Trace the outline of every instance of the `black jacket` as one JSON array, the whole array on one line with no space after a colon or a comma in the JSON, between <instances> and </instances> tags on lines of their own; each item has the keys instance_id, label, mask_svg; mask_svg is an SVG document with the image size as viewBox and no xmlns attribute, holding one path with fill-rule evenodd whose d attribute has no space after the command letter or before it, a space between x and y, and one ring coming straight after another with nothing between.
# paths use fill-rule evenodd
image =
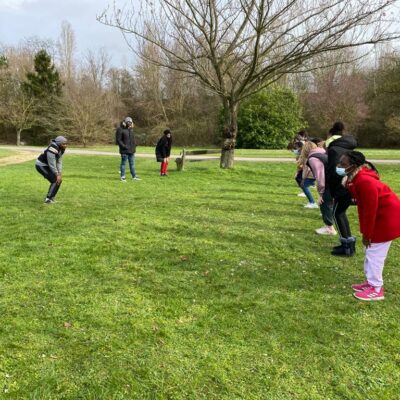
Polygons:
<instances>
[{"instance_id":1,"label":"black jacket","mask_svg":"<svg viewBox=\"0 0 400 400\"><path fill-rule=\"evenodd\" d=\"M157 160L157 161L162 162L164 158L166 158L170 156L172 144L172 138L168 138L165 134L164 136L160 138L156 146L155 152Z\"/></svg>"},{"instance_id":2,"label":"black jacket","mask_svg":"<svg viewBox=\"0 0 400 400\"><path fill-rule=\"evenodd\" d=\"M326 172L326 183L333 197L335 198L348 195L348 191L342 186L341 181L344 178L336 174L336 167L342 155L348 152L354 150L357 146L357 141L353 136L347 135L339 138L331 142L327 150L328 162Z\"/></svg>"},{"instance_id":3,"label":"black jacket","mask_svg":"<svg viewBox=\"0 0 400 400\"><path fill-rule=\"evenodd\" d=\"M120 154L134 154L136 151L136 146L134 134L132 128L128 128L118 127L116 133L116 140L119 147L119 150Z\"/></svg>"}]
</instances>

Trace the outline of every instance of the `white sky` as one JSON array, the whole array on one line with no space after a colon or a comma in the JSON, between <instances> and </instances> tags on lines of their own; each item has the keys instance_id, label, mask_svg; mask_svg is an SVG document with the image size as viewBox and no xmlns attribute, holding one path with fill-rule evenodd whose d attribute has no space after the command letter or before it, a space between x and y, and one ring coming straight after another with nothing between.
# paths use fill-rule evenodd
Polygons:
<instances>
[{"instance_id":1,"label":"white sky","mask_svg":"<svg viewBox=\"0 0 400 400\"><path fill-rule=\"evenodd\" d=\"M68 21L74 30L77 48L77 57L88 49L94 50L104 47L112 58L111 63L116 66L124 66L133 65L134 55L127 46L122 35L118 29L105 26L96 21L96 16L102 12L112 0L0 0L0 44L16 46L23 39L35 36L41 39L51 39L56 41L60 34L62 21Z\"/></svg>"}]
</instances>

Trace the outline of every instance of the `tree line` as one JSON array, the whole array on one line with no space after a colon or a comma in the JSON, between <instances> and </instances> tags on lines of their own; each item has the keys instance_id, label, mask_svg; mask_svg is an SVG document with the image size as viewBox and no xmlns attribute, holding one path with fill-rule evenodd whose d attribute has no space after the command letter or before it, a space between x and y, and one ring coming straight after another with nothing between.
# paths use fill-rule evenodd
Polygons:
<instances>
[{"instance_id":1,"label":"tree line","mask_svg":"<svg viewBox=\"0 0 400 400\"><path fill-rule=\"evenodd\" d=\"M115 127L124 116L130 115L135 119L138 142L142 144L153 145L163 129L169 127L174 131L174 143L186 146L208 146L221 144L226 126L223 102L218 94L201 81L178 69L167 68L153 60L162 57L158 47L146 41L141 48L142 56L131 68L113 67L106 50L88 51L81 60L77 61L75 35L70 24L64 21L58 41L30 38L16 47L2 45L0 52L0 142L42 144L57 134L67 135L71 142L85 146L101 143L113 143ZM239 128L235 144L240 147L265 148L282 148L297 129L307 126L312 136L323 136L334 120L341 119L358 137L362 146L400 146L400 55L387 46L381 46L379 55L360 62L354 50L342 49L333 55L323 54L311 62L307 70L280 76L275 83L259 89L245 98L238 109L237 122Z\"/></svg>"}]
</instances>

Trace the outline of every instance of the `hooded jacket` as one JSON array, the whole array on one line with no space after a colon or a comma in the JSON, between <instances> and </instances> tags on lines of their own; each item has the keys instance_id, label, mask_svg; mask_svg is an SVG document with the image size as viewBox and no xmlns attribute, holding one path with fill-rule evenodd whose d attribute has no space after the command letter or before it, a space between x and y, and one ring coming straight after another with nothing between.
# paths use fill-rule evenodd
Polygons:
<instances>
[{"instance_id":1,"label":"hooded jacket","mask_svg":"<svg viewBox=\"0 0 400 400\"><path fill-rule=\"evenodd\" d=\"M351 181L347 183L347 187L353 197L357 202L360 230L364 237L374 243L379 243L393 240L400 237L400 199L387 185L381 182L376 172L365 167L363 167Z\"/></svg>"},{"instance_id":2,"label":"hooded jacket","mask_svg":"<svg viewBox=\"0 0 400 400\"><path fill-rule=\"evenodd\" d=\"M310 168L317 182L317 187L319 195L322 197L325 191L325 175L326 163L327 159L326 152L324 149L318 147L311 150L307 160L307 164Z\"/></svg>"},{"instance_id":3,"label":"hooded jacket","mask_svg":"<svg viewBox=\"0 0 400 400\"><path fill-rule=\"evenodd\" d=\"M129 128L121 126L117 128L116 135L116 141L119 147L119 150L120 154L134 154L136 151L136 146L134 134L132 128Z\"/></svg>"},{"instance_id":4,"label":"hooded jacket","mask_svg":"<svg viewBox=\"0 0 400 400\"><path fill-rule=\"evenodd\" d=\"M347 135L339 138L331 142L327 150L328 160L326 171L326 183L333 197L336 198L343 196L348 195L347 190L341 183L343 178L336 174L336 167L342 155L348 152L354 150L357 146L357 141L353 136Z\"/></svg>"},{"instance_id":5,"label":"hooded jacket","mask_svg":"<svg viewBox=\"0 0 400 400\"><path fill-rule=\"evenodd\" d=\"M170 157L170 155L172 144L172 138L168 138L165 134L159 140L156 146L155 152L156 156L158 162L162 162L165 158Z\"/></svg>"},{"instance_id":6,"label":"hooded jacket","mask_svg":"<svg viewBox=\"0 0 400 400\"><path fill-rule=\"evenodd\" d=\"M36 164L48 167L54 175L61 175L62 169L62 157L65 151L57 144L55 140L52 140L50 144L44 152L40 154L36 162Z\"/></svg>"}]
</instances>

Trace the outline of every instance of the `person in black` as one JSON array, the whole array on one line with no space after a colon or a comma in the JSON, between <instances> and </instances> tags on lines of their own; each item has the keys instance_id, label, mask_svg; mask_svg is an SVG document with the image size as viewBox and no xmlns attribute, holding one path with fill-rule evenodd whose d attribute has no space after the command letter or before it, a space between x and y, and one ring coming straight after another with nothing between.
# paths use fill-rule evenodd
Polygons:
<instances>
[{"instance_id":1,"label":"person in black","mask_svg":"<svg viewBox=\"0 0 400 400\"><path fill-rule=\"evenodd\" d=\"M116 143L118 144L121 157L120 170L120 178L122 182L126 182L125 170L126 166L126 162L128 159L130 171L133 180L142 180L136 175L135 168L135 158L136 146L135 139L133 131L133 121L131 117L126 117L119 127L116 132Z\"/></svg>"},{"instance_id":2,"label":"person in black","mask_svg":"<svg viewBox=\"0 0 400 400\"><path fill-rule=\"evenodd\" d=\"M341 156L346 153L353 150L357 147L357 141L352 135L344 135L344 124L339 121L334 123L330 131L333 135L338 137L330 143L327 149L328 160L326 174L326 181L331 194L334 200L333 214L336 225L340 235L341 244L333 249L331 254L337 256L352 256L355 252L355 238L352 236L346 212L348 208L352 203L351 193L342 185L342 181L343 177L339 176L336 172L336 167L339 162Z\"/></svg>"},{"instance_id":3,"label":"person in black","mask_svg":"<svg viewBox=\"0 0 400 400\"><path fill-rule=\"evenodd\" d=\"M57 136L50 144L44 152L37 158L35 165L37 171L46 179L50 182L50 186L44 202L48 204L55 202L55 197L62 183L62 157L65 151L67 144L67 139L62 136Z\"/></svg>"},{"instance_id":4,"label":"person in black","mask_svg":"<svg viewBox=\"0 0 400 400\"><path fill-rule=\"evenodd\" d=\"M163 136L159 140L156 146L155 150L157 162L161 162L160 173L161 176L167 176L169 159L171 151L172 143L172 139L171 132L168 128L163 132Z\"/></svg>"}]
</instances>

